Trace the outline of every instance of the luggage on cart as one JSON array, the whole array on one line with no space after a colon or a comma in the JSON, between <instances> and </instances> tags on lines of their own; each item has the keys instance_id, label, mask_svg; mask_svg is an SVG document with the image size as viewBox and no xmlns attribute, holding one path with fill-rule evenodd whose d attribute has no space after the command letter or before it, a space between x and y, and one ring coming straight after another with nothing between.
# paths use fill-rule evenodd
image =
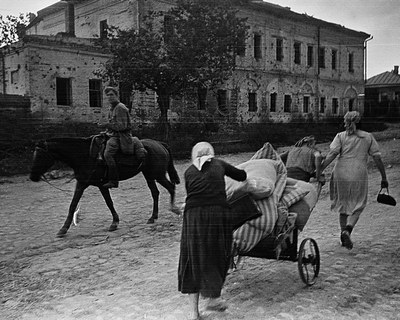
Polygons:
<instances>
[{"instance_id":1,"label":"luggage on cart","mask_svg":"<svg viewBox=\"0 0 400 320\"><path fill-rule=\"evenodd\" d=\"M318 245L314 239L308 237L302 241L298 250L298 239L299 231L302 231L317 201L321 185L317 188L309 183L287 178L286 169L278 154L268 142L251 159L270 159L264 164L270 167L265 171L268 176L264 176L263 170L258 170L258 174L254 175L254 166L263 162L255 163L249 161L237 167L250 171L250 179L256 175L261 182L257 184L265 188L261 190L255 190L256 196L252 196L250 192L242 192L248 186L241 185L240 196L235 196L234 188L238 189L237 185L233 186L228 180L227 187L228 202L230 200L233 213L238 226L234 233L233 265L236 265L243 256L271 259L287 260L297 262L301 280L308 285L314 284L319 273L320 263L320 257ZM268 177L275 183L272 187L266 183ZM257 195L267 194L269 190L269 196L262 198Z\"/></svg>"}]
</instances>

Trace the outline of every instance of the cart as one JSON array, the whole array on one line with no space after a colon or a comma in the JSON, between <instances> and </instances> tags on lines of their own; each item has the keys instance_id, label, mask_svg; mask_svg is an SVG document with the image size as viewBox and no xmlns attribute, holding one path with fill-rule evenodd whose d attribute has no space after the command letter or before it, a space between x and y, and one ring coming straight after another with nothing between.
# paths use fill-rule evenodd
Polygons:
<instances>
[{"instance_id":1,"label":"cart","mask_svg":"<svg viewBox=\"0 0 400 320\"><path fill-rule=\"evenodd\" d=\"M304 238L298 246L299 238L298 240L299 232L298 227L294 224L282 233L274 233L259 241L257 245L247 252L242 253L237 251L235 247L233 248L231 269L235 270L239 264L242 257L246 256L260 258L280 260L296 261L301 280L308 286L315 284L320 270L320 252L316 241L312 238ZM241 211L245 210L250 211L258 211L257 207L250 197L243 197L231 204L232 209L239 215ZM317 189L318 197L322 186L320 182ZM247 214L248 218L254 216L254 214Z\"/></svg>"}]
</instances>

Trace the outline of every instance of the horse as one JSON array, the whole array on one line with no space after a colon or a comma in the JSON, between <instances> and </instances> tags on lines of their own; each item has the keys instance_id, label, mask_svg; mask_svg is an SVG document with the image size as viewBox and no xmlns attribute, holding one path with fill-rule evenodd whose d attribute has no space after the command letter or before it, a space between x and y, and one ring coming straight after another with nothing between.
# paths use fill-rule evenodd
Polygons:
<instances>
[{"instance_id":1,"label":"horse","mask_svg":"<svg viewBox=\"0 0 400 320\"><path fill-rule=\"evenodd\" d=\"M113 202L108 188L104 188L103 185L106 181L106 164L98 157L90 154L93 137L81 138L53 138L43 141L37 143L33 155L33 160L30 175L30 180L37 182L41 180L43 176L53 165L56 161L60 161L73 169L76 183L73 197L69 207L68 215L63 225L57 234L57 238L65 236L72 222L78 204L86 188L91 185L98 187L112 215L113 219L112 223L108 230L115 231L118 227L119 221L119 217L114 207ZM154 223L158 218L158 211L159 191L156 184L156 181L168 191L170 195L170 199L171 211L177 214L181 214L178 208L175 204L175 185L180 184L180 179L174 166L172 154L168 145L165 143L150 139L143 139L142 142L147 152L146 158L143 164L136 163L133 155L125 155L118 153L116 158L119 174L119 181L124 180L134 177L141 171L144 176L152 195L153 203L153 207L152 214L147 223ZM167 172L170 180L166 177Z\"/></svg>"}]
</instances>

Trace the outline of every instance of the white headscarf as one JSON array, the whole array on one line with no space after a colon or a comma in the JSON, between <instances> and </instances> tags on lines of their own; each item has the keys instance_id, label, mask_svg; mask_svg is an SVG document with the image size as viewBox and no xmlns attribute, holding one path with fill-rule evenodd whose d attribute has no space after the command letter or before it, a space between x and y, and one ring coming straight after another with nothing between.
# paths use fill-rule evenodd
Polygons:
<instances>
[{"instance_id":1,"label":"white headscarf","mask_svg":"<svg viewBox=\"0 0 400 320\"><path fill-rule=\"evenodd\" d=\"M210 161L214 156L214 150L211 144L207 142L199 142L193 147L192 152L192 164L200 171L205 162Z\"/></svg>"}]
</instances>

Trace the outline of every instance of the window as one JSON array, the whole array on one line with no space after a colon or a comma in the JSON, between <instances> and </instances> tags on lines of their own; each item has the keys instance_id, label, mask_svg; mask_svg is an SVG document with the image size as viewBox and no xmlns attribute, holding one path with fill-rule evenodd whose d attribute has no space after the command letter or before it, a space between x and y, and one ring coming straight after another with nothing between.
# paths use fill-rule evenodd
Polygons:
<instances>
[{"instance_id":1,"label":"window","mask_svg":"<svg viewBox=\"0 0 400 320\"><path fill-rule=\"evenodd\" d=\"M325 49L324 47L320 47L318 51L318 67L321 68L325 68Z\"/></svg>"},{"instance_id":2,"label":"window","mask_svg":"<svg viewBox=\"0 0 400 320\"><path fill-rule=\"evenodd\" d=\"M290 95L285 95L284 98L284 112L291 112L291 104L292 100Z\"/></svg>"},{"instance_id":3,"label":"window","mask_svg":"<svg viewBox=\"0 0 400 320\"><path fill-rule=\"evenodd\" d=\"M101 108L102 104L102 81L98 79L89 79L89 103L90 107L95 108Z\"/></svg>"},{"instance_id":4,"label":"window","mask_svg":"<svg viewBox=\"0 0 400 320\"><path fill-rule=\"evenodd\" d=\"M257 60L258 59L262 58L262 40L261 35L257 34L254 34L254 56Z\"/></svg>"},{"instance_id":5,"label":"window","mask_svg":"<svg viewBox=\"0 0 400 320\"><path fill-rule=\"evenodd\" d=\"M279 61L283 61L283 40L279 38L277 38L276 41L276 60Z\"/></svg>"},{"instance_id":6,"label":"window","mask_svg":"<svg viewBox=\"0 0 400 320\"><path fill-rule=\"evenodd\" d=\"M255 92L249 92L249 111L252 112L256 112L257 110L257 96Z\"/></svg>"},{"instance_id":7,"label":"window","mask_svg":"<svg viewBox=\"0 0 400 320\"><path fill-rule=\"evenodd\" d=\"M239 36L237 50L237 55L242 57L245 56L246 50L246 32L244 31L239 34Z\"/></svg>"},{"instance_id":8,"label":"window","mask_svg":"<svg viewBox=\"0 0 400 320\"><path fill-rule=\"evenodd\" d=\"M205 110L206 105L207 89L208 88L199 88L197 89L198 99L198 109L201 110Z\"/></svg>"},{"instance_id":9,"label":"window","mask_svg":"<svg viewBox=\"0 0 400 320\"><path fill-rule=\"evenodd\" d=\"M336 70L337 66L337 50L332 50L332 55L331 64L332 70Z\"/></svg>"},{"instance_id":10,"label":"window","mask_svg":"<svg viewBox=\"0 0 400 320\"><path fill-rule=\"evenodd\" d=\"M355 72L354 71L354 57L353 53L349 53L348 60L348 71L351 73Z\"/></svg>"},{"instance_id":11,"label":"window","mask_svg":"<svg viewBox=\"0 0 400 320\"><path fill-rule=\"evenodd\" d=\"M108 34L108 27L107 20L104 20L100 21L100 38L103 39L107 38Z\"/></svg>"},{"instance_id":12,"label":"window","mask_svg":"<svg viewBox=\"0 0 400 320\"><path fill-rule=\"evenodd\" d=\"M351 98L349 100L349 111L353 111L354 107L354 105L355 99Z\"/></svg>"},{"instance_id":13,"label":"window","mask_svg":"<svg viewBox=\"0 0 400 320\"><path fill-rule=\"evenodd\" d=\"M227 91L221 89L217 91L217 98L218 108L220 112L226 112L228 111L227 102Z\"/></svg>"},{"instance_id":14,"label":"window","mask_svg":"<svg viewBox=\"0 0 400 320\"><path fill-rule=\"evenodd\" d=\"M338 105L339 107L338 102L338 98L332 98L332 113L334 114L338 114L338 108L339 110Z\"/></svg>"},{"instance_id":15,"label":"window","mask_svg":"<svg viewBox=\"0 0 400 320\"><path fill-rule=\"evenodd\" d=\"M13 84L17 84L19 81L19 70L13 70L15 71L11 71L11 83Z\"/></svg>"},{"instance_id":16,"label":"window","mask_svg":"<svg viewBox=\"0 0 400 320\"><path fill-rule=\"evenodd\" d=\"M326 99L325 97L321 97L320 100L320 113L325 113L326 103Z\"/></svg>"},{"instance_id":17,"label":"window","mask_svg":"<svg viewBox=\"0 0 400 320\"><path fill-rule=\"evenodd\" d=\"M303 113L307 113L309 112L310 98L309 96L304 96L303 99Z\"/></svg>"},{"instance_id":18,"label":"window","mask_svg":"<svg viewBox=\"0 0 400 320\"><path fill-rule=\"evenodd\" d=\"M72 105L72 96L71 83L71 79L69 78L56 78L56 95L57 105L61 105L70 106Z\"/></svg>"},{"instance_id":19,"label":"window","mask_svg":"<svg viewBox=\"0 0 400 320\"><path fill-rule=\"evenodd\" d=\"M270 112L276 112L277 95L277 93L271 93L270 96Z\"/></svg>"},{"instance_id":20,"label":"window","mask_svg":"<svg viewBox=\"0 0 400 320\"><path fill-rule=\"evenodd\" d=\"M299 42L295 42L294 45L294 63L297 64L301 64L301 43Z\"/></svg>"},{"instance_id":21,"label":"window","mask_svg":"<svg viewBox=\"0 0 400 320\"><path fill-rule=\"evenodd\" d=\"M309 67L313 66L313 48L312 46L308 46L307 49L307 64Z\"/></svg>"}]
</instances>

